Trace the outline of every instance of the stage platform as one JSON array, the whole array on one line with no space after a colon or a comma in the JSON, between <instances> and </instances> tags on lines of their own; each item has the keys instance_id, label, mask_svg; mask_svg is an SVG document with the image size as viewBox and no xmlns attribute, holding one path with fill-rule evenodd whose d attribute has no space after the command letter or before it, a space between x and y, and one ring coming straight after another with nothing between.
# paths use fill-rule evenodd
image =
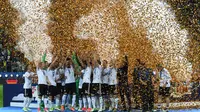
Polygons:
<instances>
[{"instance_id":1,"label":"stage platform","mask_svg":"<svg viewBox=\"0 0 200 112\"><path fill-rule=\"evenodd\" d=\"M22 108L18 107L2 107L4 108L0 108L0 112L23 112ZM200 112L200 109L184 109L182 110L171 110L168 112ZM35 109L31 109L33 110L29 112L37 112L37 110ZM142 111L132 110L132 112L140 112ZM64 112L72 112L68 110L67 110ZM56 112L60 112L58 111L53 111ZM78 112L77 110L76 112ZM107 112L109 112L108 110ZM120 112L119 110L118 112Z\"/></svg>"}]
</instances>

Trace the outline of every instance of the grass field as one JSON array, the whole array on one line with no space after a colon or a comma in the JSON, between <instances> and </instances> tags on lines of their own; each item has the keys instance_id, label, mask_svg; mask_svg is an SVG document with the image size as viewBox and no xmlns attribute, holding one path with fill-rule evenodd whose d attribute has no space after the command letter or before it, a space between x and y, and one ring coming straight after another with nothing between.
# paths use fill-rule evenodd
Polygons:
<instances>
[{"instance_id":1,"label":"grass field","mask_svg":"<svg viewBox=\"0 0 200 112\"><path fill-rule=\"evenodd\" d=\"M3 107L3 85L0 85L0 107Z\"/></svg>"}]
</instances>

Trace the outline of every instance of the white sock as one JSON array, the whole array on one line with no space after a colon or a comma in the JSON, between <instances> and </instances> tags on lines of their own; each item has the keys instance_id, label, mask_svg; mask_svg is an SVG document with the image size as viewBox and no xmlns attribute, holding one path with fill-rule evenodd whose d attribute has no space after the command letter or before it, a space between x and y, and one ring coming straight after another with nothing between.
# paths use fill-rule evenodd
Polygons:
<instances>
[{"instance_id":1,"label":"white sock","mask_svg":"<svg viewBox=\"0 0 200 112\"><path fill-rule=\"evenodd\" d=\"M72 106L73 108L76 102L76 95L73 95L72 100Z\"/></svg>"},{"instance_id":2,"label":"white sock","mask_svg":"<svg viewBox=\"0 0 200 112\"><path fill-rule=\"evenodd\" d=\"M103 110L105 110L105 104L107 103L105 103L107 99L104 97L103 98Z\"/></svg>"},{"instance_id":3,"label":"white sock","mask_svg":"<svg viewBox=\"0 0 200 112\"><path fill-rule=\"evenodd\" d=\"M48 108L48 98L44 98L44 104L45 108Z\"/></svg>"},{"instance_id":4,"label":"white sock","mask_svg":"<svg viewBox=\"0 0 200 112\"><path fill-rule=\"evenodd\" d=\"M28 98L28 102L26 106L28 108L29 108L31 101L32 103L32 98Z\"/></svg>"},{"instance_id":5,"label":"white sock","mask_svg":"<svg viewBox=\"0 0 200 112\"><path fill-rule=\"evenodd\" d=\"M99 108L100 108L99 97L96 97L96 107Z\"/></svg>"},{"instance_id":6,"label":"white sock","mask_svg":"<svg viewBox=\"0 0 200 112\"><path fill-rule=\"evenodd\" d=\"M113 97L110 97L111 104L111 108L114 108L115 100Z\"/></svg>"},{"instance_id":7,"label":"white sock","mask_svg":"<svg viewBox=\"0 0 200 112\"><path fill-rule=\"evenodd\" d=\"M115 105L116 110L118 107L118 103L119 99L117 98L114 99Z\"/></svg>"},{"instance_id":8,"label":"white sock","mask_svg":"<svg viewBox=\"0 0 200 112\"><path fill-rule=\"evenodd\" d=\"M25 97L24 100L24 107L27 108L28 98L29 97Z\"/></svg>"},{"instance_id":9,"label":"white sock","mask_svg":"<svg viewBox=\"0 0 200 112\"><path fill-rule=\"evenodd\" d=\"M81 110L82 106L82 100L83 99L79 98L79 107Z\"/></svg>"},{"instance_id":10,"label":"white sock","mask_svg":"<svg viewBox=\"0 0 200 112\"><path fill-rule=\"evenodd\" d=\"M100 109L103 109L103 99L101 95L99 98L100 105Z\"/></svg>"},{"instance_id":11,"label":"white sock","mask_svg":"<svg viewBox=\"0 0 200 112\"><path fill-rule=\"evenodd\" d=\"M67 95L63 95L62 98L62 104L60 105L65 105Z\"/></svg>"},{"instance_id":12,"label":"white sock","mask_svg":"<svg viewBox=\"0 0 200 112\"><path fill-rule=\"evenodd\" d=\"M161 109L162 105L160 104L157 105L158 109Z\"/></svg>"},{"instance_id":13,"label":"white sock","mask_svg":"<svg viewBox=\"0 0 200 112\"><path fill-rule=\"evenodd\" d=\"M53 107L53 103L50 99L49 101L49 108L52 108Z\"/></svg>"},{"instance_id":14,"label":"white sock","mask_svg":"<svg viewBox=\"0 0 200 112\"><path fill-rule=\"evenodd\" d=\"M96 99L94 95L92 98L92 107L95 108L96 108Z\"/></svg>"},{"instance_id":15,"label":"white sock","mask_svg":"<svg viewBox=\"0 0 200 112\"><path fill-rule=\"evenodd\" d=\"M56 107L60 106L60 98L58 97L56 97Z\"/></svg>"},{"instance_id":16,"label":"white sock","mask_svg":"<svg viewBox=\"0 0 200 112\"><path fill-rule=\"evenodd\" d=\"M38 108L40 108L40 105L42 100L38 98L37 104L38 102Z\"/></svg>"},{"instance_id":17,"label":"white sock","mask_svg":"<svg viewBox=\"0 0 200 112\"><path fill-rule=\"evenodd\" d=\"M85 97L83 97L83 100L84 108L87 108L86 103L87 102Z\"/></svg>"},{"instance_id":18,"label":"white sock","mask_svg":"<svg viewBox=\"0 0 200 112\"><path fill-rule=\"evenodd\" d=\"M91 108L91 99L88 95L87 97L88 104L88 108Z\"/></svg>"},{"instance_id":19,"label":"white sock","mask_svg":"<svg viewBox=\"0 0 200 112\"><path fill-rule=\"evenodd\" d=\"M71 95L69 93L67 96L66 103L67 105L70 104Z\"/></svg>"}]
</instances>

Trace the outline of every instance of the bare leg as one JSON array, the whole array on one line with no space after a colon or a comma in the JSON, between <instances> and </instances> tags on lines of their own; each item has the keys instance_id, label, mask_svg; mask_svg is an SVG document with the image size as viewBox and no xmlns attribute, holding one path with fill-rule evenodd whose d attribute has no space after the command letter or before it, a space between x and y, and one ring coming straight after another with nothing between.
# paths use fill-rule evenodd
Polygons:
<instances>
[{"instance_id":1,"label":"bare leg","mask_svg":"<svg viewBox=\"0 0 200 112\"><path fill-rule=\"evenodd\" d=\"M169 108L170 98L168 97L166 97L166 108L168 109Z\"/></svg>"},{"instance_id":2,"label":"bare leg","mask_svg":"<svg viewBox=\"0 0 200 112\"><path fill-rule=\"evenodd\" d=\"M158 95L158 103L157 108L160 109L162 108L161 101L162 103L162 96L160 95Z\"/></svg>"}]
</instances>

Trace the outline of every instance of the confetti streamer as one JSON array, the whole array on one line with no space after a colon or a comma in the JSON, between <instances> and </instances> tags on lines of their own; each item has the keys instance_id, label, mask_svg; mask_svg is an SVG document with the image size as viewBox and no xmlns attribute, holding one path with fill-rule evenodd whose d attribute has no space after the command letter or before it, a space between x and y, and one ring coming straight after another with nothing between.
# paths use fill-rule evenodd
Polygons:
<instances>
[{"instance_id":1,"label":"confetti streamer","mask_svg":"<svg viewBox=\"0 0 200 112\"><path fill-rule=\"evenodd\" d=\"M41 0L31 1L33 0L19 0L21 1L15 0L10 0L10 1L14 8L16 8L20 14L20 17L23 22L18 29L19 41L18 39L17 45L21 51L22 52L24 53L26 58L27 58L31 61L35 61L41 59L42 55L44 52L44 51L49 49L49 51L51 46L52 48L51 39L46 33L47 28L46 24L47 25L49 21L48 14L48 8L50 5L50 1L48 0L47 1ZM50 62L52 57L50 52L47 52L47 61L49 61Z\"/></svg>"},{"instance_id":2,"label":"confetti streamer","mask_svg":"<svg viewBox=\"0 0 200 112\"><path fill-rule=\"evenodd\" d=\"M10 35L17 44L17 48L21 50L30 61L40 59L44 51L48 48L47 59L49 62L54 54L60 57L72 56L71 55L74 50L80 56L84 58L89 57L93 57L94 54L102 59L111 60L122 60L123 55L128 54L130 65L129 75L132 71L136 58L139 58L143 61L150 67L154 68L157 63L161 63L169 69L173 79L184 80L191 78L192 69L196 70L199 69L199 35L198 31L199 27L198 14L198 10L190 8L196 8L199 6L197 1L192 4L183 0L177 1L169 0L165 1L155 0L128 0L124 1L120 0L107 0L103 1L99 0L79 0L75 1L71 0L67 1L59 0L54 1L36 0L37 1L29 0L10 0L6 0L6 2L2 2L2 8L0 12L8 12L6 20L6 26L4 21L0 21L0 27L5 27L7 35ZM14 16L15 19L8 19ZM178 21L176 21L176 16L178 17ZM194 12L193 16L190 15ZM1 18L6 16L0 16Z\"/></svg>"},{"instance_id":3,"label":"confetti streamer","mask_svg":"<svg viewBox=\"0 0 200 112\"><path fill-rule=\"evenodd\" d=\"M187 78L191 78L192 66L192 64L187 60L186 56L186 52L188 48L188 41L189 43L188 33L186 29L181 29L179 24L176 22L174 13L166 2L157 0L140 0L136 1L128 1L126 6L127 8L132 27L137 27L137 25L139 25L143 24L143 26L147 28L147 37L151 42L154 49L163 59L163 63L165 67L167 67L170 71L170 73L180 80L186 80Z\"/></svg>"}]
</instances>

